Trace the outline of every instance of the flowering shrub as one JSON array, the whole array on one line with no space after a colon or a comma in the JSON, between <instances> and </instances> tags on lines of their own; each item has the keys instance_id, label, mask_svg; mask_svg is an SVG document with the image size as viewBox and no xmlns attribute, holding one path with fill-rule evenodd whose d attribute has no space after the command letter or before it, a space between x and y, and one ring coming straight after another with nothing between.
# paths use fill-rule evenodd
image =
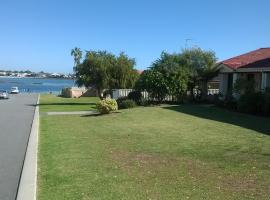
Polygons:
<instances>
[{"instance_id":1,"label":"flowering shrub","mask_svg":"<svg viewBox=\"0 0 270 200\"><path fill-rule=\"evenodd\" d=\"M101 100L96 104L96 107L98 111L102 114L108 114L112 111L114 111L118 110L118 106L116 100L108 98L107 99Z\"/></svg>"}]
</instances>

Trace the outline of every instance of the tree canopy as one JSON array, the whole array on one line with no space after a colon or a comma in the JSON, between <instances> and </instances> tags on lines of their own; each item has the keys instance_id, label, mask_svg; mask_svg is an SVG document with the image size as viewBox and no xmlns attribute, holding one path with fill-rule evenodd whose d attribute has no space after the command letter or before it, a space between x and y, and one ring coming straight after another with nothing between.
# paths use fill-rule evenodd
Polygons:
<instances>
[{"instance_id":1,"label":"tree canopy","mask_svg":"<svg viewBox=\"0 0 270 200\"><path fill-rule=\"evenodd\" d=\"M98 92L100 97L102 97L102 93L104 89L110 89L131 88L134 86L135 82L139 76L137 72L134 68L135 64L135 59L129 57L125 54L121 53L117 56L109 52L105 51L87 51L83 62L76 67L76 75L77 79L76 82L79 86L94 87L96 88Z\"/></svg>"},{"instance_id":2,"label":"tree canopy","mask_svg":"<svg viewBox=\"0 0 270 200\"><path fill-rule=\"evenodd\" d=\"M162 52L159 59L155 60L149 69L145 71L138 81L137 88L141 90L145 90L149 92L152 97L162 101L166 95L172 95L177 98L178 101L183 101L183 98L189 88L193 95L193 89L197 86L202 89L203 93L205 90L205 85L207 90L207 81L217 75L218 70L215 65L216 61L215 53L211 51L205 51L199 48L193 48L189 49L185 49L180 53L176 53L170 54L166 52Z\"/></svg>"}]
</instances>

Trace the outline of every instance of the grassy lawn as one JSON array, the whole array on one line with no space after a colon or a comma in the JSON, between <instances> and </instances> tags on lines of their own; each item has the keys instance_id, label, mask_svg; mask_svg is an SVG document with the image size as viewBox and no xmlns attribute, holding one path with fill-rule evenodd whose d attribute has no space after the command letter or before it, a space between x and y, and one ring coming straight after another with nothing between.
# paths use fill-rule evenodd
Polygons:
<instances>
[{"instance_id":1,"label":"grassy lawn","mask_svg":"<svg viewBox=\"0 0 270 200\"><path fill-rule=\"evenodd\" d=\"M38 195L39 200L57 199L83 200L90 199L222 199L270 199L270 135L270 119L235 113L213 107L184 105L178 106L136 108L105 116L41 116L39 156ZM63 105L55 105L53 98L49 96L42 96L41 102L47 105L41 110L61 110ZM75 105L69 105L66 109L75 110L82 107L75 104L82 99L72 100ZM57 102L70 103L69 99L57 99ZM88 99L90 103L95 101L97 99Z\"/></svg>"},{"instance_id":2,"label":"grassy lawn","mask_svg":"<svg viewBox=\"0 0 270 200\"><path fill-rule=\"evenodd\" d=\"M42 97L40 100L40 110L41 112L56 111L83 111L92 110L95 108L95 104L99 99L100 98L90 97L82 97L77 99L73 98L66 98L58 97L54 95L50 95L48 94L46 95L42 95Z\"/></svg>"}]
</instances>

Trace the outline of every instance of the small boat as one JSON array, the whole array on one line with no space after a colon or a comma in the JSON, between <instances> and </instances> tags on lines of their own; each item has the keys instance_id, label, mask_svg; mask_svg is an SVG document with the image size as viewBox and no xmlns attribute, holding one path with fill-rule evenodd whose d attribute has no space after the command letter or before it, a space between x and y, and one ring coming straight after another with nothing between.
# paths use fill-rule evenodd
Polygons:
<instances>
[{"instance_id":1,"label":"small boat","mask_svg":"<svg viewBox=\"0 0 270 200\"><path fill-rule=\"evenodd\" d=\"M18 94L19 92L19 91L18 87L12 87L10 93L13 94Z\"/></svg>"}]
</instances>

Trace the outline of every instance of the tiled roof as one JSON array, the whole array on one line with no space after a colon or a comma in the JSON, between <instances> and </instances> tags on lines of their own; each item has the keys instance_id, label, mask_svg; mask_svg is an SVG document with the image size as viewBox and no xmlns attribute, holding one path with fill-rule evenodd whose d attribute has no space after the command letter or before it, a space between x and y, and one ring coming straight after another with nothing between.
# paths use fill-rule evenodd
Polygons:
<instances>
[{"instance_id":1,"label":"tiled roof","mask_svg":"<svg viewBox=\"0 0 270 200\"><path fill-rule=\"evenodd\" d=\"M221 62L223 64L233 69L235 69L247 67L253 67L251 68L258 67L264 67L260 65L263 64L265 68L266 67L270 67L270 48L261 48L254 51L249 52L245 54L228 59Z\"/></svg>"}]
</instances>

